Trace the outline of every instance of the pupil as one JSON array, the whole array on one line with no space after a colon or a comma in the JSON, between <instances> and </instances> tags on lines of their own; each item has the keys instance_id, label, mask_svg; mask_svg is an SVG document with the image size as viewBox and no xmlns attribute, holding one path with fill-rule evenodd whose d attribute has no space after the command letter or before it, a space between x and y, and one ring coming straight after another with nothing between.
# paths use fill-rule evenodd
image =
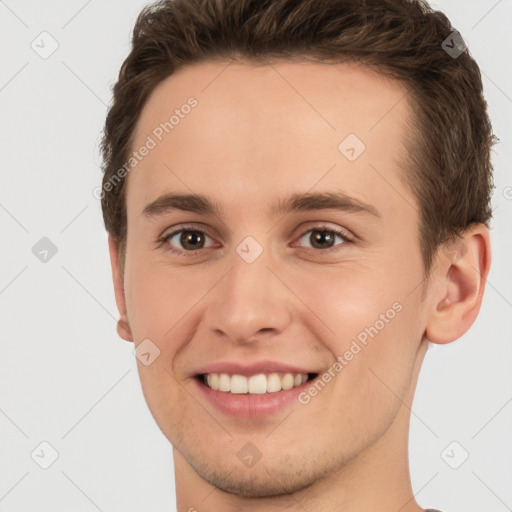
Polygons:
<instances>
[{"instance_id":1,"label":"pupil","mask_svg":"<svg viewBox=\"0 0 512 512\"><path fill-rule=\"evenodd\" d=\"M311 242L314 247L322 249L326 247L325 243L328 243L327 247L332 247L335 240L334 234L328 231L313 231L311 237Z\"/></svg>"},{"instance_id":2,"label":"pupil","mask_svg":"<svg viewBox=\"0 0 512 512\"><path fill-rule=\"evenodd\" d=\"M192 249L192 250L196 249L201 246L202 238L202 234L198 232L190 231L186 231L182 233L180 238L180 242L184 248Z\"/></svg>"}]
</instances>

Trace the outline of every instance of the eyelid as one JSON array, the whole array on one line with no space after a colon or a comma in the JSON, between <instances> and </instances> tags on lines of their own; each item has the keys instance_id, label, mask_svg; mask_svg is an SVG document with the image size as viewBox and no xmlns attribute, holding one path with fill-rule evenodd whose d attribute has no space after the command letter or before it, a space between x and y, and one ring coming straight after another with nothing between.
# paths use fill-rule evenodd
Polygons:
<instances>
[{"instance_id":1,"label":"eyelid","mask_svg":"<svg viewBox=\"0 0 512 512\"><path fill-rule=\"evenodd\" d=\"M200 251L212 247L207 247L194 250L187 250L175 248L169 244L169 240L177 234L183 231L196 231L201 233L212 240L215 238L209 234L207 228L200 223L197 224L191 223L189 224L178 225L172 228L168 228L156 239L157 248L167 245L166 250L170 250L172 252L190 255L195 255Z\"/></svg>"},{"instance_id":2,"label":"eyelid","mask_svg":"<svg viewBox=\"0 0 512 512\"><path fill-rule=\"evenodd\" d=\"M189 224L178 225L173 228L167 228L157 240L157 246L160 247L167 245L166 250L179 255L186 255L191 256L196 255L205 249L209 249L216 246L205 247L195 250L187 250L176 248L169 244L169 240L177 234L183 231L196 231L201 233L212 240L215 238L209 234L206 227L200 223L191 223ZM295 243L311 231L325 231L334 233L343 239L343 243L337 244L335 246L324 249L319 249L303 247L301 248L311 249L315 252L326 252L335 251L347 243L355 242L356 237L351 232L340 226L329 226L328 224L320 222L316 223L312 222L310 226L302 230L300 235L296 236L293 243Z\"/></svg>"},{"instance_id":3,"label":"eyelid","mask_svg":"<svg viewBox=\"0 0 512 512\"><path fill-rule=\"evenodd\" d=\"M303 230L300 235L295 240L300 240L305 234L311 231L325 231L332 232L338 235L343 238L345 242L355 242L356 238L351 232L346 229L339 226L330 226L324 223L320 222L309 227Z\"/></svg>"},{"instance_id":4,"label":"eyelid","mask_svg":"<svg viewBox=\"0 0 512 512\"><path fill-rule=\"evenodd\" d=\"M180 231L187 230L205 232L203 233L208 234L208 230L209 230L208 226L200 222L191 222L189 223L179 224L171 227L167 227L166 229L162 231L158 238L166 238L171 235L175 234Z\"/></svg>"},{"instance_id":5,"label":"eyelid","mask_svg":"<svg viewBox=\"0 0 512 512\"><path fill-rule=\"evenodd\" d=\"M339 256L344 250L349 249L345 246L354 244L356 241L356 237L346 230L338 226L334 228L329 226L325 226L321 223L320 223L306 229L296 238L291 247L301 250L304 256L309 255L309 257L317 258L323 255L326 257L333 256ZM339 243L335 243L332 247L321 248L311 247L300 245L301 239L309 233L314 231L323 231L333 233L343 240Z\"/></svg>"}]
</instances>

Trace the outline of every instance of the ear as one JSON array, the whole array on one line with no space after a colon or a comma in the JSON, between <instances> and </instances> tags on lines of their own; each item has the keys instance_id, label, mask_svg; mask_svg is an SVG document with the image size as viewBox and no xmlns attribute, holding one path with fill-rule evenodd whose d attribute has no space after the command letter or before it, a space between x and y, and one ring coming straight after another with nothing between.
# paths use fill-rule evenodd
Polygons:
<instances>
[{"instance_id":1,"label":"ear","mask_svg":"<svg viewBox=\"0 0 512 512\"><path fill-rule=\"evenodd\" d=\"M462 336L471 327L479 312L491 261L491 252L489 230L484 224L478 224L464 233L461 237L440 247L438 251L438 264L430 298L430 306L425 336L433 343L444 344L454 341Z\"/></svg>"},{"instance_id":2,"label":"ear","mask_svg":"<svg viewBox=\"0 0 512 512\"><path fill-rule=\"evenodd\" d=\"M109 234L108 241L115 295L116 302L120 317L117 324L117 334L123 339L127 341L134 342L128 320L124 288L124 276L123 269L120 268L119 255L119 246L118 241Z\"/></svg>"}]
</instances>

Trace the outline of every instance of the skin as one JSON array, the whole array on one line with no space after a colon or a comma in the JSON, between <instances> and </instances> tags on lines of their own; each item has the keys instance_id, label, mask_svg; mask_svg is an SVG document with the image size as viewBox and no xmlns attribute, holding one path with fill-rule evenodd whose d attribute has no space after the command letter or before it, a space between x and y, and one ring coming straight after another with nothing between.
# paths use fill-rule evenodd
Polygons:
<instances>
[{"instance_id":1,"label":"skin","mask_svg":"<svg viewBox=\"0 0 512 512\"><path fill-rule=\"evenodd\" d=\"M357 512L364 510L415 512L422 510L413 497L410 483L407 448L410 412L417 378L429 342L450 343L465 333L478 315L491 258L488 228L479 224L464 234L459 258L448 258L440 247L430 279L425 279L419 244L417 200L404 183L400 166L411 110L403 85L358 65L278 61L261 67L247 62L230 63L211 61L185 67L159 84L150 96L136 126L132 147L139 148L155 128L192 96L199 104L129 173L126 194L128 229L124 267L119 267L117 241L109 241L116 298L120 316L118 331L122 338L137 345L148 338L160 348L160 356L147 366L137 361L144 396L158 426L173 445L178 510L217 511L296 510ZM193 373L202 365L220 360L249 361L272 359L325 373L364 328L373 325L397 300L403 308L306 406L296 401L266 418L241 419L222 413L200 394ZM363 212L320 210L271 215L269 204L293 193L342 192L379 210L380 218ZM175 210L150 218L142 212L146 205L168 192L206 194L222 208L218 215ZM166 246L186 252L178 236L159 245L158 238L191 223L207 235L194 256L171 254ZM354 237L351 243L336 237L330 253L313 245L310 234L317 229L340 229ZM351 132L363 141L367 149L352 163L337 148ZM254 238L264 251L253 263L246 263L235 250L248 235ZM236 456L248 441L257 447L262 458L249 469Z\"/></svg>"}]
</instances>

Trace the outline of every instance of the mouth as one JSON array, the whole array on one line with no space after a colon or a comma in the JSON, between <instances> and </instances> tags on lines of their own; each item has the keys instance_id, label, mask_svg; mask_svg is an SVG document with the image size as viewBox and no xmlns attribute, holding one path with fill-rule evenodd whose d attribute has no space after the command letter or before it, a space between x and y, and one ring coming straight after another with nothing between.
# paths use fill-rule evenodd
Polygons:
<instances>
[{"instance_id":1,"label":"mouth","mask_svg":"<svg viewBox=\"0 0 512 512\"><path fill-rule=\"evenodd\" d=\"M230 360L214 362L197 369L195 373L190 375L198 389L199 394L221 414L236 418L241 420L245 419L251 421L267 417L272 418L274 414L282 413L287 409L300 404L298 398L311 381L318 378L321 373L315 373L305 366L294 366L280 361L266 360L255 361L251 363Z\"/></svg>"},{"instance_id":2,"label":"mouth","mask_svg":"<svg viewBox=\"0 0 512 512\"><path fill-rule=\"evenodd\" d=\"M203 395L220 413L239 419L244 419L252 421L272 415L298 404L298 396L311 380L318 377L319 373L294 373L286 372L256 373L252 374L248 371L248 376L237 373L202 373L197 375L195 380Z\"/></svg>"},{"instance_id":3,"label":"mouth","mask_svg":"<svg viewBox=\"0 0 512 512\"><path fill-rule=\"evenodd\" d=\"M259 373L251 375L247 375L223 373L205 373L196 375L199 382L213 391L235 395L261 395L277 393L294 389L317 377L318 373L308 373L273 372L269 373Z\"/></svg>"}]
</instances>

